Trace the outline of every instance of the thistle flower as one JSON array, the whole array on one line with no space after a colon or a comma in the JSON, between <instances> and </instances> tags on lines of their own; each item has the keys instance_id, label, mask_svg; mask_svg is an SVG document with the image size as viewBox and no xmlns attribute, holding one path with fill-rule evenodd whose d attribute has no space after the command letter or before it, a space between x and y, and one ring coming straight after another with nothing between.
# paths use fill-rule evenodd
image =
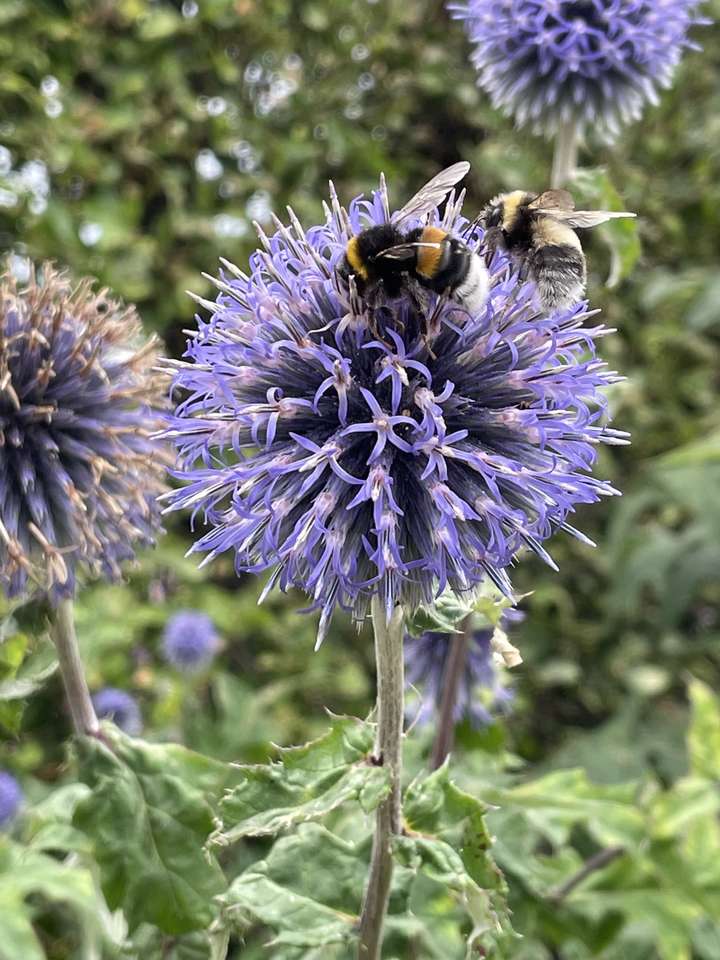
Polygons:
<instances>
[{"instance_id":1,"label":"thistle flower","mask_svg":"<svg viewBox=\"0 0 720 960\"><path fill-rule=\"evenodd\" d=\"M23 801L23 793L17 781L11 774L6 771L0 770L0 829L9 824L15 817Z\"/></svg>"},{"instance_id":2,"label":"thistle flower","mask_svg":"<svg viewBox=\"0 0 720 960\"><path fill-rule=\"evenodd\" d=\"M192 672L207 666L212 660L218 648L219 638L212 621L210 617L198 611L184 610L177 613L171 617L166 626L163 638L163 652L168 663L180 670Z\"/></svg>"},{"instance_id":3,"label":"thistle flower","mask_svg":"<svg viewBox=\"0 0 720 960\"><path fill-rule=\"evenodd\" d=\"M142 730L142 720L139 706L134 698L125 691L111 687L105 687L92 697L93 703L98 719L108 719L115 723L117 727L132 736L139 735Z\"/></svg>"},{"instance_id":4,"label":"thistle flower","mask_svg":"<svg viewBox=\"0 0 720 960\"><path fill-rule=\"evenodd\" d=\"M508 712L514 698L514 691L504 686L496 664L492 648L493 628L475 630L469 640L464 668L458 687L453 713L454 724L459 724L465 717L475 729L492 724L494 715ZM406 636L404 646L406 687L410 690L415 688L419 694L418 703L408 709L410 721L421 724L430 723L440 708L443 693L445 672L453 638L451 634L429 631L417 637Z\"/></svg>"},{"instance_id":5,"label":"thistle flower","mask_svg":"<svg viewBox=\"0 0 720 960\"><path fill-rule=\"evenodd\" d=\"M699 49L687 36L691 26L710 22L696 17L699 0L450 0L448 8L454 18L462 20L474 49L471 59L479 74L479 84L490 96L494 106L515 117L519 126L530 125L535 131L552 137L562 124L574 123L579 129L591 127L607 138L616 137L622 125L638 119L646 102L658 104L658 89L669 87L684 49Z\"/></svg>"},{"instance_id":6,"label":"thistle flower","mask_svg":"<svg viewBox=\"0 0 720 960\"><path fill-rule=\"evenodd\" d=\"M231 550L238 571L273 571L266 588L296 586L306 591L321 614L318 642L338 604L362 619L375 593L389 613L397 602L413 610L447 588L467 592L489 576L506 594L511 591L505 568L525 545L552 563L541 542L559 528L578 535L566 519L576 506L617 491L589 475L598 442L624 442L623 435L602 426L602 388L615 379L594 355L594 340L608 331L604 326L585 327L585 305L541 316L531 284L522 283L500 253L493 259L490 300L480 315L472 316L450 300L433 298L425 314L416 297L404 296L378 307L371 318L351 284L348 290L334 272L350 236L390 218L385 185L370 200L356 199L346 213L333 195L326 222L305 232L291 212L291 228L281 226L251 258L249 277L225 261L227 275L216 303L202 302L212 315L188 345L187 360L175 362L174 391L182 397L166 433L178 445L181 488L167 495L171 509L190 508L208 527L191 550L208 552L204 562ZM452 198L441 223L458 234L467 226ZM472 245L482 236L476 226L467 236Z\"/></svg>"},{"instance_id":7,"label":"thistle flower","mask_svg":"<svg viewBox=\"0 0 720 960\"><path fill-rule=\"evenodd\" d=\"M150 437L157 428L162 389L152 371L156 357L157 341L140 339L140 323L134 310L110 299L106 290L95 293L88 279L72 287L67 277L47 264L23 286L10 274L0 280L0 586L9 597L24 593L30 582L56 600L74 594L78 568L84 566L92 575L116 578L122 562L134 556L134 545L151 544L160 522L155 496L163 489L160 445Z\"/></svg>"}]
</instances>

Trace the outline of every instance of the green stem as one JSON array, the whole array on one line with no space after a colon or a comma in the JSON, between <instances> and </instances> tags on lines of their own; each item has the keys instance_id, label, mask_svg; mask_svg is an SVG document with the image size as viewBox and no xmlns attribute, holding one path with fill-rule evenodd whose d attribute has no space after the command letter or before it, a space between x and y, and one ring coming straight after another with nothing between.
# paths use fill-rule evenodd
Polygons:
<instances>
[{"instance_id":1,"label":"green stem","mask_svg":"<svg viewBox=\"0 0 720 960\"><path fill-rule=\"evenodd\" d=\"M360 920L359 960L380 960L383 926L388 906L393 867L391 846L393 837L402 831L401 791L402 745L404 714L404 678L403 645L404 617L402 607L396 607L388 624L381 601L375 596L372 603L372 617L374 630L377 677L377 728L375 748L375 759L390 771L391 793L378 808L369 875Z\"/></svg>"},{"instance_id":2,"label":"green stem","mask_svg":"<svg viewBox=\"0 0 720 960\"><path fill-rule=\"evenodd\" d=\"M473 617L471 612L463 619L460 632L452 636L442 680L442 692L439 713L439 720L430 760L430 767L433 771L441 766L453 748L455 728L455 710L459 688L466 662L468 649L472 633Z\"/></svg>"},{"instance_id":3,"label":"green stem","mask_svg":"<svg viewBox=\"0 0 720 960\"><path fill-rule=\"evenodd\" d=\"M559 126L555 142L551 180L551 188L561 188L566 186L574 177L577 167L579 131L577 123L572 120L563 123Z\"/></svg>"},{"instance_id":4,"label":"green stem","mask_svg":"<svg viewBox=\"0 0 720 960\"><path fill-rule=\"evenodd\" d=\"M63 599L55 610L51 625L51 635L57 650L60 670L71 715L74 730L77 735L94 735L98 733L99 726L86 681L75 630L73 604L72 599Z\"/></svg>"}]
</instances>

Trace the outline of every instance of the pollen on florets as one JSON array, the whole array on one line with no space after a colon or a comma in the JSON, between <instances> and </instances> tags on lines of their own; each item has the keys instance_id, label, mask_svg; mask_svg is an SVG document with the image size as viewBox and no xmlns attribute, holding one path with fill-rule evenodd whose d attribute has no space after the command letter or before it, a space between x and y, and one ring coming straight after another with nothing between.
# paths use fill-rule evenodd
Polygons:
<instances>
[{"instance_id":1,"label":"pollen on florets","mask_svg":"<svg viewBox=\"0 0 720 960\"><path fill-rule=\"evenodd\" d=\"M91 575L117 579L123 562L132 558L136 546L152 544L161 524L155 497L165 488L162 444L153 438L165 400L163 377L152 371L157 359L158 341L142 337L136 312L112 299L106 290L94 291L90 279L73 286L67 276L46 264L21 285L11 273L0 279L0 588L11 597L31 589L45 593L53 600L74 594L78 570L83 567Z\"/></svg>"},{"instance_id":2,"label":"pollen on florets","mask_svg":"<svg viewBox=\"0 0 720 960\"><path fill-rule=\"evenodd\" d=\"M494 106L513 116L520 126L529 125L537 132L552 136L561 124L574 123L581 128L591 127L608 138L616 137L622 126L639 118L646 103L657 104L659 89L669 87L684 50L699 48L688 36L691 26L710 22L697 16L699 0L450 0L447 5L452 17L462 20L473 47L472 61L478 73L478 84L489 93Z\"/></svg>"},{"instance_id":3,"label":"pollen on florets","mask_svg":"<svg viewBox=\"0 0 720 960\"><path fill-rule=\"evenodd\" d=\"M577 506L616 492L608 483L590 476L598 442L625 443L625 435L607 428L603 388L617 379L594 354L595 340L610 331L601 324L590 324L586 303L547 316L540 313L532 285L521 281L500 253L492 259L489 303L475 316L447 297L430 296L425 316L417 298L402 295L373 311L335 273L350 237L369 226L386 222L391 214L384 186L370 200L356 199L345 212L334 195L324 223L305 231L293 216L251 257L249 275L226 263L209 322L200 319L183 361L168 361L175 372L173 394L178 404L165 433L177 445L179 489L167 495L171 509L189 509L204 528L192 550L207 553L206 560L232 551L237 571L272 571L267 588L298 586L321 612L320 640L337 605L363 618L375 593L389 613L397 602L412 610L449 588L462 594L488 578L509 594L508 566L524 546L551 562L541 542L559 529L578 534L566 521ZM478 247L483 234L464 220L452 198L442 219L436 212L429 219Z\"/></svg>"}]
</instances>

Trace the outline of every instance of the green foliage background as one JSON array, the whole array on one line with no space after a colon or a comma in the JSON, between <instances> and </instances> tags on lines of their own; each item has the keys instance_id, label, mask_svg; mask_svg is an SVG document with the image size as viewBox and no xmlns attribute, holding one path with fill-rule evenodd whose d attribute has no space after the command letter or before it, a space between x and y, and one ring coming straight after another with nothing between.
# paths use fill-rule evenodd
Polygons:
<instances>
[{"instance_id":1,"label":"green foliage background","mask_svg":"<svg viewBox=\"0 0 720 960\"><path fill-rule=\"evenodd\" d=\"M472 211L501 189L546 187L552 148L495 113L475 84L464 35L436 0L308 0L187 0L182 6L165 0L5 0L0 6L0 220L0 250L64 262L78 275L91 274L139 307L147 327L161 332L171 353L181 355L194 312L185 290L211 294L200 272L215 272L219 255L243 265L254 246L252 222L291 204L304 223L318 222L330 177L345 200L371 188L383 169L399 203L442 166L461 158L472 161L467 208ZM613 146L587 143L580 164L598 171L579 183L583 193L603 201L610 191L639 217L640 259L612 290L604 285L612 263L602 230L587 238L591 301L619 331L601 345L607 360L627 377L610 398L617 425L632 432L633 446L603 452L599 469L625 496L582 511L577 524L599 543L596 551L559 537L552 549L560 575L528 557L515 572L527 618L514 637L526 661L515 673L517 708L505 725L480 736L464 730L457 764L470 788L499 767L501 746L524 764L527 779L580 765L592 781L609 785L645 777L666 787L688 772L683 739L687 721L686 681L690 673L717 688L720 677L720 278L720 47L717 26L695 31L705 50L685 57L672 90ZM189 540L183 521L174 521L160 547L121 586L93 586L81 597L78 626L92 686L119 685L140 698L149 740L176 740L220 760L264 761L275 743L301 742L322 732L325 708L364 716L372 703L370 638L340 621L322 651L312 655L313 622L297 612L303 599L275 597L257 608L258 581L236 577L225 559L200 574L183 556ZM36 691L26 707L19 695L0 701L0 764L21 776L31 803L48 803L54 789L72 790L63 745L69 730L57 681L46 679L49 657L26 610L0 648L0 679L16 680L18 667ZM612 924L624 906L609 903L606 935L580 949L573 933L588 917L554 924L532 895L515 909L532 937L511 955L526 958L655 957L652 937L613 947ZM161 630L170 613L186 606L210 612L223 636L224 648L212 672L189 681L170 671L158 653ZM524 889L557 881L593 844L541 823L523 849L504 851L504 863L520 863L551 838L565 853L515 882ZM39 922L48 957L86 956L49 906ZM707 931L707 948L677 934L662 958L719 957ZM190 940L155 943L149 933L141 956L199 956ZM83 873L63 899L68 908L87 912ZM261 956L262 930L242 948L242 956ZM634 239L625 237L619 253L629 267ZM237 855L241 864L261 855L252 846ZM720 2L712 0L703 9L720 20ZM503 812L513 833L513 805ZM428 733L417 732L420 754Z\"/></svg>"}]
</instances>

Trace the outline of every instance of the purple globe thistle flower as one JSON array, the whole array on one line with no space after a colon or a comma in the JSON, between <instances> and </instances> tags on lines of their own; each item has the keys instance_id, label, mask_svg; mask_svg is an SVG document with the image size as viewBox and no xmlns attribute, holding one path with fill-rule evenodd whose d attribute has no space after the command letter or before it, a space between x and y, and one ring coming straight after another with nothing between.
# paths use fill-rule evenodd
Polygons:
<instances>
[{"instance_id":1,"label":"purple globe thistle flower","mask_svg":"<svg viewBox=\"0 0 720 960\"><path fill-rule=\"evenodd\" d=\"M118 727L126 733L132 736L140 735L142 728L142 720L139 706L137 702L128 692L112 687L105 687L92 697L93 703L98 719L109 719Z\"/></svg>"},{"instance_id":2,"label":"purple globe thistle flower","mask_svg":"<svg viewBox=\"0 0 720 960\"><path fill-rule=\"evenodd\" d=\"M646 102L658 103L658 89L669 87L684 49L699 49L687 36L691 25L709 23L695 16L699 0L452 0L447 4L452 16L463 21L474 50L471 58L479 74L479 85L488 92L494 106L515 117L519 126L529 125L537 132L553 136L561 125L573 123L579 128L591 127L607 138L616 137L622 125L638 119Z\"/></svg>"},{"instance_id":3,"label":"purple globe thistle flower","mask_svg":"<svg viewBox=\"0 0 720 960\"><path fill-rule=\"evenodd\" d=\"M162 384L153 372L158 341L141 339L139 320L134 310L109 298L107 291L93 292L90 279L72 286L67 276L46 265L23 286L10 274L0 279L0 587L9 597L23 593L30 583L56 600L73 595L80 565L94 575L117 578L122 562L133 557L135 544L152 544L160 523L155 497L163 489L161 445L151 439L162 405Z\"/></svg>"},{"instance_id":4,"label":"purple globe thistle flower","mask_svg":"<svg viewBox=\"0 0 720 960\"><path fill-rule=\"evenodd\" d=\"M173 615L167 623L163 638L163 652L168 663L180 670L191 672L201 669L211 662L218 648L219 638L212 621L210 617L198 611L184 610Z\"/></svg>"},{"instance_id":5,"label":"purple globe thistle flower","mask_svg":"<svg viewBox=\"0 0 720 960\"><path fill-rule=\"evenodd\" d=\"M453 712L453 720L456 725L466 718L475 729L492 724L495 715L509 712L515 693L504 685L494 658L492 647L493 628L475 630L469 639L464 668L459 680ZM441 706L446 668L453 638L451 634L429 631L417 637L406 636L404 645L405 667L405 681L408 689L417 689L420 701L408 709L410 721L423 725L432 721Z\"/></svg>"},{"instance_id":6,"label":"purple globe thistle flower","mask_svg":"<svg viewBox=\"0 0 720 960\"><path fill-rule=\"evenodd\" d=\"M505 568L526 545L552 564L541 542L559 528L578 535L566 520L575 507L617 491L589 475L599 442L626 442L602 423L602 388L616 379L594 355L594 340L609 330L584 325L589 315L584 304L547 316L540 314L532 285L521 282L501 253L493 258L490 299L480 314L473 317L451 300L432 298L425 314L416 297L402 296L367 315L368 306L336 276L349 237L390 218L385 186L369 200L356 199L345 212L334 195L325 223L305 231L291 212L292 227L281 226L251 258L249 277L226 262L228 278L216 303L203 302L212 314L188 345L187 361L175 362L174 391L182 396L166 433L178 445L181 488L167 495L171 509L190 508L208 527L191 550L208 552L204 562L232 550L237 571L273 571L266 588L298 586L321 612L318 642L338 604L362 619L376 593L389 614L396 602L410 610L429 603L446 587L464 593L488 577L507 593L511 591ZM441 222L437 211L430 220L457 234L468 226L452 199ZM482 235L475 226L466 237L474 246Z\"/></svg>"},{"instance_id":7,"label":"purple globe thistle flower","mask_svg":"<svg viewBox=\"0 0 720 960\"><path fill-rule=\"evenodd\" d=\"M8 825L15 817L23 801L23 793L17 781L11 774L6 771L0 770L0 829Z\"/></svg>"}]
</instances>

